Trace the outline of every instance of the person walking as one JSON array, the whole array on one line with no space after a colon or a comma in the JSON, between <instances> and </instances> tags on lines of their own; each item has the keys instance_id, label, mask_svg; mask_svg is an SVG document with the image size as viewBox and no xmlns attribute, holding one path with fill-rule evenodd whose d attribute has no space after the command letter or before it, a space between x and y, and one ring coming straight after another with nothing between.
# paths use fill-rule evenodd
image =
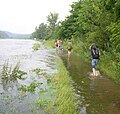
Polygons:
<instances>
[{"instance_id":1,"label":"person walking","mask_svg":"<svg viewBox=\"0 0 120 114\"><path fill-rule=\"evenodd\" d=\"M99 58L99 54L100 56L99 50L96 45L95 43L91 45L90 48L90 53L92 58L91 65L92 63L92 68L93 76L97 76L97 73L96 68L98 64Z\"/></svg>"},{"instance_id":2,"label":"person walking","mask_svg":"<svg viewBox=\"0 0 120 114\"><path fill-rule=\"evenodd\" d=\"M55 43L56 49L56 53L58 50L58 43L56 39Z\"/></svg>"},{"instance_id":3,"label":"person walking","mask_svg":"<svg viewBox=\"0 0 120 114\"><path fill-rule=\"evenodd\" d=\"M71 38L69 38L68 41L67 49L68 51L68 62L70 60L71 52L73 48Z\"/></svg>"}]
</instances>

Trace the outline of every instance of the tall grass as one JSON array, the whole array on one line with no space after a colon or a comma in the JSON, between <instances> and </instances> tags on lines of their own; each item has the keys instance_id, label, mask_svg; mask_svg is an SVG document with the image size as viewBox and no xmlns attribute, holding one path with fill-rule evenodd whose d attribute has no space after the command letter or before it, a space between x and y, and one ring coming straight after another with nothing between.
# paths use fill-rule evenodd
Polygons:
<instances>
[{"instance_id":1,"label":"tall grass","mask_svg":"<svg viewBox=\"0 0 120 114\"><path fill-rule=\"evenodd\" d=\"M54 79L56 79L56 97L55 101L56 109L56 113L54 114L77 114L77 106L74 92L73 88L71 84L71 77L70 79L69 74L65 67L63 63L60 59L57 60L58 66L58 72L55 76Z\"/></svg>"},{"instance_id":2,"label":"tall grass","mask_svg":"<svg viewBox=\"0 0 120 114\"><path fill-rule=\"evenodd\" d=\"M116 82L120 84L120 75L119 77L120 71L120 56L116 55L113 55L115 54L105 52L102 56L101 54L100 61L100 65L99 65L102 72L103 72L109 77L116 81ZM118 60L116 59L117 57L118 56Z\"/></svg>"}]
</instances>

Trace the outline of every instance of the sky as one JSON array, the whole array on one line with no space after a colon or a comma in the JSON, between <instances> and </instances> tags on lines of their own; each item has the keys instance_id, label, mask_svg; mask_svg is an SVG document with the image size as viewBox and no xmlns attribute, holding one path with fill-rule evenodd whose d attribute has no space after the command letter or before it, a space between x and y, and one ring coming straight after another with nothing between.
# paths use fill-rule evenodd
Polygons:
<instances>
[{"instance_id":1,"label":"sky","mask_svg":"<svg viewBox=\"0 0 120 114\"><path fill-rule=\"evenodd\" d=\"M64 20L66 16L68 16L70 14L69 12L71 8L70 6L73 2L77 2L79 0L0 0L0 30L4 31L8 31L14 33L26 34L30 34L35 31L35 27L42 23L46 23L47 17L50 13L54 13L54 12L59 14L59 20Z\"/></svg>"}]
</instances>

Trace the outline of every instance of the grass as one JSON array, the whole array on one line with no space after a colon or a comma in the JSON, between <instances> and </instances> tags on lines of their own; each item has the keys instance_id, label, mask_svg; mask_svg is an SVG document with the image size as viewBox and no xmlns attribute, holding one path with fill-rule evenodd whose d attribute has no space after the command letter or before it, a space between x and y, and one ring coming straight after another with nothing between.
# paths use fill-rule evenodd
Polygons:
<instances>
[{"instance_id":1,"label":"grass","mask_svg":"<svg viewBox=\"0 0 120 114\"><path fill-rule=\"evenodd\" d=\"M109 78L113 79L116 83L120 84L120 79L119 75L120 71L120 69L119 71L120 67L119 68L118 70L117 67L118 62L114 61L116 60L112 58L112 56L107 53L103 55L101 55L100 61L100 65L99 65L102 72L108 76Z\"/></svg>"},{"instance_id":2,"label":"grass","mask_svg":"<svg viewBox=\"0 0 120 114\"><path fill-rule=\"evenodd\" d=\"M46 47L51 48L55 48L55 40L44 40L43 43Z\"/></svg>"},{"instance_id":3,"label":"grass","mask_svg":"<svg viewBox=\"0 0 120 114\"><path fill-rule=\"evenodd\" d=\"M54 76L52 80L52 81L55 85L56 89L55 99L54 100L48 108L49 109L48 112L52 112L53 108L54 110L54 114L77 114L77 105L75 96L73 88L71 84L71 77L70 79L69 74L64 65L61 59L59 58L57 59L58 67L58 71Z\"/></svg>"},{"instance_id":4,"label":"grass","mask_svg":"<svg viewBox=\"0 0 120 114\"><path fill-rule=\"evenodd\" d=\"M77 103L75 95L71 82L71 78L69 77L69 73L65 67L61 59L59 57L56 59L57 63L58 72L53 75L50 82L52 86L53 89L51 90L46 91L48 92L44 91L46 92L42 94L48 93L52 91L53 92L49 95L52 95L52 99L50 102L48 98L48 100L49 101L46 100L47 98L41 99L38 100L38 106L46 106L46 113L51 114L78 114L77 109ZM48 48L52 48L55 47L54 40L50 40L48 41L44 41L44 43Z\"/></svg>"},{"instance_id":5,"label":"grass","mask_svg":"<svg viewBox=\"0 0 120 114\"><path fill-rule=\"evenodd\" d=\"M74 91L72 86L71 83L71 77L70 79L69 74L64 65L60 59L58 59L58 63L59 63L58 65L59 71L56 75L55 77L58 78L57 85L56 100L55 105L56 103L57 108L56 109L56 114L77 114L77 108L76 110L77 106L76 101L74 94Z\"/></svg>"}]
</instances>

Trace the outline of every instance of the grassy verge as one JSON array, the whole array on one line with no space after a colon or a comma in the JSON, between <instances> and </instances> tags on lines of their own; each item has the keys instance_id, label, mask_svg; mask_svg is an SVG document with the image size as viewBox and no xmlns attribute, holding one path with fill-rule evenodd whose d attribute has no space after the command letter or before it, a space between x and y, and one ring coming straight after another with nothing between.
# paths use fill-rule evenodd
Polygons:
<instances>
[{"instance_id":1,"label":"grassy verge","mask_svg":"<svg viewBox=\"0 0 120 114\"><path fill-rule=\"evenodd\" d=\"M55 48L55 40L44 40L43 43L46 47L51 48Z\"/></svg>"},{"instance_id":2,"label":"grassy verge","mask_svg":"<svg viewBox=\"0 0 120 114\"><path fill-rule=\"evenodd\" d=\"M57 81L56 86L57 87L56 90L57 88L56 94L56 98L55 102L56 106L56 114L77 114L77 109L76 109L77 107L74 94L73 88L71 84L71 77L70 79L69 74L68 72L64 66L61 60L59 58L57 61L59 70L57 74L55 75L56 83Z\"/></svg>"},{"instance_id":3,"label":"grassy verge","mask_svg":"<svg viewBox=\"0 0 120 114\"><path fill-rule=\"evenodd\" d=\"M119 76L120 72L119 68L120 70L120 66L118 66L119 64L120 63L116 62L116 59L113 59L112 55L109 54L109 53L105 53L107 54L101 55L100 60L100 65L99 65L102 72L106 74L106 75L112 79L117 83L120 84L120 77Z\"/></svg>"},{"instance_id":4,"label":"grassy verge","mask_svg":"<svg viewBox=\"0 0 120 114\"><path fill-rule=\"evenodd\" d=\"M56 91L55 94L55 99L48 105L47 112L54 114L77 114L77 105L76 101L77 103L75 96L73 88L71 84L71 77L70 79L69 74L62 61L59 57L58 57L56 61L57 61L57 65L58 71L56 74L55 73L52 79L52 82L54 86ZM50 48L55 46L54 41L48 41L46 42L46 41L44 42L47 47L51 47Z\"/></svg>"}]
</instances>

